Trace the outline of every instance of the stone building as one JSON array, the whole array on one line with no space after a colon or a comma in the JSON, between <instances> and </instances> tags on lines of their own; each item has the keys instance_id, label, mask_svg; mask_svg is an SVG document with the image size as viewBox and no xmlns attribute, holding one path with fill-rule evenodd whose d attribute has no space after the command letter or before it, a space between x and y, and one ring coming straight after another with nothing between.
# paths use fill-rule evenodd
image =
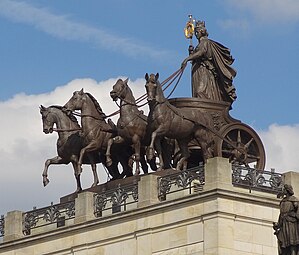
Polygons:
<instances>
[{"instance_id":1,"label":"stone building","mask_svg":"<svg viewBox=\"0 0 299 255\"><path fill-rule=\"evenodd\" d=\"M273 172L260 172L256 170L232 165L224 158L217 157L208 160L207 164L203 167L199 167L181 172L167 170L137 177L133 177L111 183L112 188L104 185L82 192L76 197L68 196L61 198L60 204L25 212L18 211L8 212L5 218L1 219L0 230L4 239L0 245L0 255L137 255L270 255L277 254L277 239L273 234L272 223L278 219L279 211L279 200L276 196L284 183L292 184L295 191L299 190L298 173L288 172L283 175Z\"/></svg>"}]
</instances>

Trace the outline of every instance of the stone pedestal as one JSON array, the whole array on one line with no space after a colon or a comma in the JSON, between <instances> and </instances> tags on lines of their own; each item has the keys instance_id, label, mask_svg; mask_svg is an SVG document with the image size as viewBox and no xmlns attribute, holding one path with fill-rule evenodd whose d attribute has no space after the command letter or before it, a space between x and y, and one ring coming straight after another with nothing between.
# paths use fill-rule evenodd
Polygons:
<instances>
[{"instance_id":1,"label":"stone pedestal","mask_svg":"<svg viewBox=\"0 0 299 255\"><path fill-rule=\"evenodd\" d=\"M151 174L152 175L141 176L141 178L139 182L138 183L138 208L151 205L159 202L158 195L158 187L157 180L158 176Z\"/></svg>"},{"instance_id":2,"label":"stone pedestal","mask_svg":"<svg viewBox=\"0 0 299 255\"><path fill-rule=\"evenodd\" d=\"M214 157L207 160L207 162L205 166L205 183L204 190L223 189L233 190L231 189L233 188L232 181L232 166L227 158L218 157Z\"/></svg>"},{"instance_id":3,"label":"stone pedestal","mask_svg":"<svg viewBox=\"0 0 299 255\"><path fill-rule=\"evenodd\" d=\"M23 232L22 219L23 221L23 212L19 211L10 211L12 212L8 212L6 217L5 218L5 228L4 226L5 231L4 242L12 241L24 237Z\"/></svg>"},{"instance_id":4,"label":"stone pedestal","mask_svg":"<svg viewBox=\"0 0 299 255\"><path fill-rule=\"evenodd\" d=\"M79 193L77 198L75 200L75 224L85 222L90 220L95 219L94 212L94 199L93 194L95 193L89 192L81 192L83 193Z\"/></svg>"}]
</instances>

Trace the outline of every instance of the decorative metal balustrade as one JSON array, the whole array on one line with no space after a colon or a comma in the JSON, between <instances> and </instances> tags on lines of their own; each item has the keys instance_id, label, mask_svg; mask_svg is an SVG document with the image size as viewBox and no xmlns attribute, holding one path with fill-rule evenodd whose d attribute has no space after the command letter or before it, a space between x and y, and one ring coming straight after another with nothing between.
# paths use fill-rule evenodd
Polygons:
<instances>
[{"instance_id":1,"label":"decorative metal balustrade","mask_svg":"<svg viewBox=\"0 0 299 255\"><path fill-rule=\"evenodd\" d=\"M275 193L277 194L281 192L283 187L283 181L282 174L276 173L274 169L271 169L271 171L263 171L252 168L242 166L238 165L233 165L232 167L233 171L232 176L232 182L234 186L238 186L247 188L251 191L252 190L257 190L265 192Z\"/></svg>"},{"instance_id":2,"label":"decorative metal balustrade","mask_svg":"<svg viewBox=\"0 0 299 255\"><path fill-rule=\"evenodd\" d=\"M100 217L114 213L129 210L137 207L138 197L138 183L133 183L132 185L128 185L121 187L120 183L117 188L112 190L106 191L105 190L101 193L94 194L94 213L95 217Z\"/></svg>"},{"instance_id":3,"label":"decorative metal balustrade","mask_svg":"<svg viewBox=\"0 0 299 255\"><path fill-rule=\"evenodd\" d=\"M56 223L56 227L60 227L65 226L65 221L75 218L75 201L53 205L53 201L50 206L38 209L37 210L34 206L33 210L27 212L23 214L23 235L31 235L31 230L37 228L42 227Z\"/></svg>"},{"instance_id":4,"label":"decorative metal balustrade","mask_svg":"<svg viewBox=\"0 0 299 255\"><path fill-rule=\"evenodd\" d=\"M3 237L5 233L5 229L4 224L5 226L5 220L4 215L1 215L0 222L0 237Z\"/></svg>"},{"instance_id":5,"label":"decorative metal balustrade","mask_svg":"<svg viewBox=\"0 0 299 255\"><path fill-rule=\"evenodd\" d=\"M195 193L201 191L205 182L204 170L204 166L202 163L200 166L192 168L182 171L178 171L172 174L158 178L158 192L159 200L162 201L166 200L166 196L174 193L183 192L187 192L187 194Z\"/></svg>"}]
</instances>

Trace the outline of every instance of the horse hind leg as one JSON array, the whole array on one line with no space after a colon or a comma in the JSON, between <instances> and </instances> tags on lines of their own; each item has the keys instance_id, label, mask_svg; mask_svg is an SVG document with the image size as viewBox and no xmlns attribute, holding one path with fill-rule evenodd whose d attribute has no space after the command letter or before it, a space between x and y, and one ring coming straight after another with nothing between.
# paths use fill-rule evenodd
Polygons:
<instances>
[{"instance_id":1,"label":"horse hind leg","mask_svg":"<svg viewBox=\"0 0 299 255\"><path fill-rule=\"evenodd\" d=\"M188 147L188 142L184 140L177 140L179 148L180 148L181 153L181 157L177 164L176 169L177 170L186 170L187 166L187 160L190 156L190 155Z\"/></svg>"}]
</instances>

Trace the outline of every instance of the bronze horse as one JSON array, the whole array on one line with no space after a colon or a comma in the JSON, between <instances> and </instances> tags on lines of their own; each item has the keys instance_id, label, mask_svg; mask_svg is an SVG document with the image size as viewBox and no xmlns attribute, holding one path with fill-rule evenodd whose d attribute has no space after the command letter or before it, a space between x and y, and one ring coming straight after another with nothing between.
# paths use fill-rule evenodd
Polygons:
<instances>
[{"instance_id":1,"label":"bronze horse","mask_svg":"<svg viewBox=\"0 0 299 255\"><path fill-rule=\"evenodd\" d=\"M130 88L127 83L128 79L124 81L122 79L118 79L110 93L111 98L115 101L120 100L120 116L117 123L117 136L109 139L108 141L108 145L106 154L107 158L107 164L111 164L111 154L110 150L112 145L115 143L127 143L133 146L134 150L134 157L136 164L136 170L135 174L138 175L140 174L140 168L139 163L141 163L144 173L148 173L148 167L145 160L145 150L144 145L147 143L146 140L150 136L147 136L147 116L144 115L142 111L139 110L132 92ZM153 170L157 170L154 157L149 163Z\"/></svg>"},{"instance_id":2,"label":"bronze horse","mask_svg":"<svg viewBox=\"0 0 299 255\"><path fill-rule=\"evenodd\" d=\"M56 130L58 131L57 150L58 155L45 161L45 165L43 173L43 183L45 187L49 183L48 174L48 169L51 164L67 164L72 163L77 184L77 192L82 190L80 178L80 173L82 172L78 168L78 160L80 151L83 146L83 140L79 133L80 127L78 123L76 118L72 115L66 115L62 110L62 106L55 106L45 107L41 105L40 108L40 112L42 116L43 132L46 134L52 133L54 129L54 124L56 124ZM86 164L90 164L93 172L94 180L92 186L96 186L99 182L99 180L96 169L96 165L100 160L92 155L87 155L90 157L86 157L81 161Z\"/></svg>"},{"instance_id":3,"label":"bronze horse","mask_svg":"<svg viewBox=\"0 0 299 255\"><path fill-rule=\"evenodd\" d=\"M89 93L85 93L83 89L79 91L75 91L69 101L64 105L64 109L67 111L81 110L81 122L83 141L83 147L80 152L78 163L78 166L81 170L81 166L83 162L84 154L95 151L100 151L104 156L107 149L108 141L113 135L113 130L109 124L105 120L105 115L96 99ZM130 146L124 146L122 147L114 147L114 153L111 154L118 159L116 161L114 158L113 162L120 162L122 166L123 170L122 176L118 173L114 173L115 176L112 175L113 179L120 178L124 176L132 176L132 168L129 164L129 161L132 154Z\"/></svg>"},{"instance_id":4,"label":"bronze horse","mask_svg":"<svg viewBox=\"0 0 299 255\"><path fill-rule=\"evenodd\" d=\"M164 96L160 82L158 81L159 75L158 73L149 75L146 73L145 77L146 81L146 85L145 85L147 93L150 112L148 117L152 129L151 142L148 149L148 154L149 160L152 156L154 151L154 145L159 156L160 164L163 168L164 164L162 155L163 151L161 148L161 138L166 137L172 139L176 139L181 153L181 157L178 162L176 168L178 170L187 168L187 160L190 155L188 148L188 143L193 139L197 140L201 148L204 160L212 156L212 152L210 151L209 144L211 137L207 129L208 121L202 112L196 112L189 109L183 109L177 108L170 104L168 100Z\"/></svg>"}]
</instances>

